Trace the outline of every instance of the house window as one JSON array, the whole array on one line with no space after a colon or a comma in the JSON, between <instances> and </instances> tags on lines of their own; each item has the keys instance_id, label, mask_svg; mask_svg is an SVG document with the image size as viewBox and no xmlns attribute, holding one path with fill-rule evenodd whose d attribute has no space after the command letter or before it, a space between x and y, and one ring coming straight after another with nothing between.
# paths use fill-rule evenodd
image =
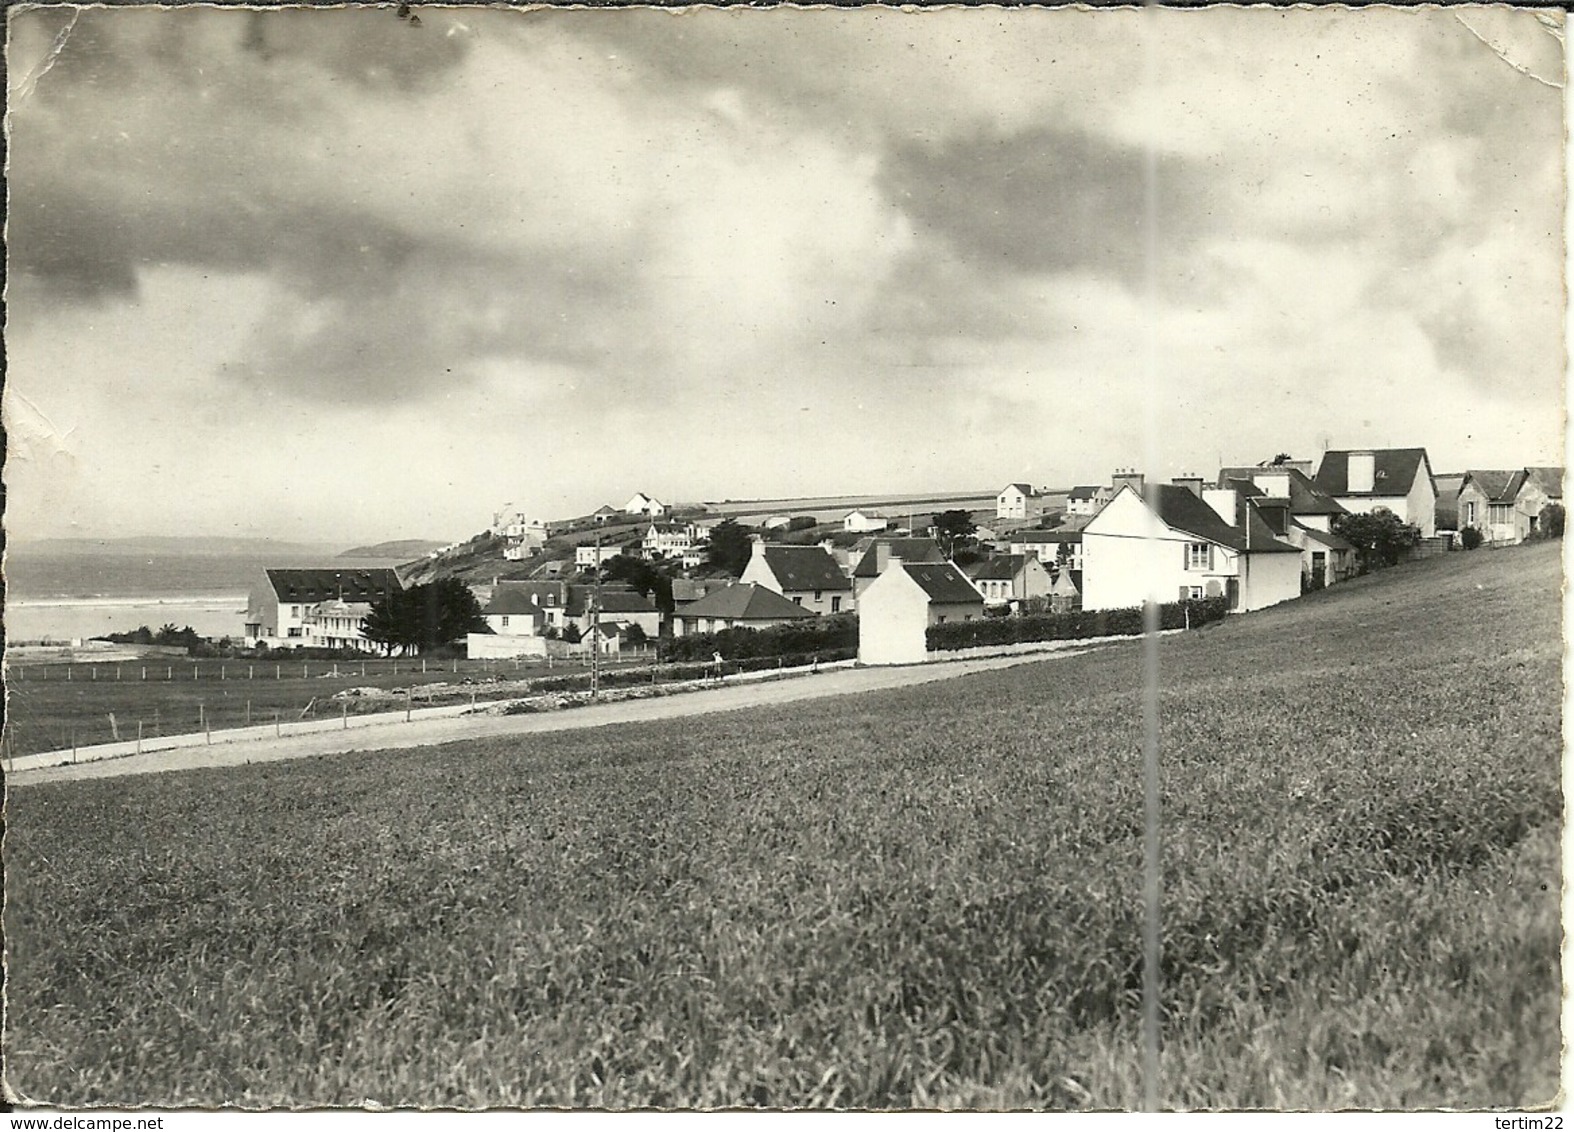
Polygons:
<instances>
[{"instance_id":1,"label":"house window","mask_svg":"<svg viewBox=\"0 0 1574 1132\"><path fill-rule=\"evenodd\" d=\"M1511 504L1489 504L1489 522L1494 525L1505 525L1511 522Z\"/></svg>"},{"instance_id":2,"label":"house window","mask_svg":"<svg viewBox=\"0 0 1574 1132\"><path fill-rule=\"evenodd\" d=\"M1205 570L1211 568L1212 563L1211 544L1204 542L1187 543L1186 552L1186 569L1191 570Z\"/></svg>"},{"instance_id":3,"label":"house window","mask_svg":"<svg viewBox=\"0 0 1574 1132\"><path fill-rule=\"evenodd\" d=\"M936 616L936 624L942 624L946 623L947 619L946 615L941 614Z\"/></svg>"},{"instance_id":4,"label":"house window","mask_svg":"<svg viewBox=\"0 0 1574 1132\"><path fill-rule=\"evenodd\" d=\"M803 599L801 595L797 595L792 598L793 603L801 606L803 602Z\"/></svg>"},{"instance_id":5,"label":"house window","mask_svg":"<svg viewBox=\"0 0 1574 1132\"><path fill-rule=\"evenodd\" d=\"M1199 586L1191 586L1187 588L1187 594L1188 600L1201 600L1204 595L1203 587Z\"/></svg>"},{"instance_id":6,"label":"house window","mask_svg":"<svg viewBox=\"0 0 1574 1132\"><path fill-rule=\"evenodd\" d=\"M501 628L509 628L509 616L504 614L501 618Z\"/></svg>"},{"instance_id":7,"label":"house window","mask_svg":"<svg viewBox=\"0 0 1574 1132\"><path fill-rule=\"evenodd\" d=\"M1476 503L1473 501L1466 501L1465 506L1464 522L1466 526L1474 526L1477 520L1476 511Z\"/></svg>"},{"instance_id":8,"label":"house window","mask_svg":"<svg viewBox=\"0 0 1574 1132\"><path fill-rule=\"evenodd\" d=\"M822 591L818 589L814 591L814 600L818 602L822 600Z\"/></svg>"},{"instance_id":9,"label":"house window","mask_svg":"<svg viewBox=\"0 0 1574 1132\"><path fill-rule=\"evenodd\" d=\"M841 604L842 600L840 596L833 596L831 600L831 611L833 614L841 611Z\"/></svg>"}]
</instances>

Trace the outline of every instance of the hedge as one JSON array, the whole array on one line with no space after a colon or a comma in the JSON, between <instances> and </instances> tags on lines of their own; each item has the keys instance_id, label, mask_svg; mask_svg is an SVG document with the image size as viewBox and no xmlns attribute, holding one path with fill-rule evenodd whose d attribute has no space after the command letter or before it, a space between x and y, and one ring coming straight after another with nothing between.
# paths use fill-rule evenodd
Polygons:
<instances>
[{"instance_id":1,"label":"hedge","mask_svg":"<svg viewBox=\"0 0 1574 1132\"><path fill-rule=\"evenodd\" d=\"M729 661L794 656L826 655L835 650L857 650L859 633L857 616L852 614L841 614L759 629L733 628L710 634L695 634L663 640L660 645L660 657L663 662L710 661L718 653Z\"/></svg>"},{"instance_id":2,"label":"hedge","mask_svg":"<svg viewBox=\"0 0 1574 1132\"><path fill-rule=\"evenodd\" d=\"M1084 611L948 623L931 626L925 631L929 651L949 651L973 647L1112 636L1140 635L1144 630L1143 610L1138 608L1112 610ZM1225 618L1229 610L1229 599L1219 597L1164 604L1159 607L1161 629L1193 628Z\"/></svg>"}]
</instances>

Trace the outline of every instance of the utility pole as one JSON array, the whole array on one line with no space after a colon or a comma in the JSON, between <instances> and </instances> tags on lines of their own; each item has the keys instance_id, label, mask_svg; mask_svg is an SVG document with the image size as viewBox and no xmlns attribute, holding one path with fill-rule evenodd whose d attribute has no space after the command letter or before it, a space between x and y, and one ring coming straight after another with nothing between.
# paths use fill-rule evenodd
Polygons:
<instances>
[{"instance_id":1,"label":"utility pole","mask_svg":"<svg viewBox=\"0 0 1574 1132\"><path fill-rule=\"evenodd\" d=\"M601 557L601 535L598 530L595 540L595 562L590 613L590 627L589 636L591 648L591 695L593 702L599 698L599 596Z\"/></svg>"}]
</instances>

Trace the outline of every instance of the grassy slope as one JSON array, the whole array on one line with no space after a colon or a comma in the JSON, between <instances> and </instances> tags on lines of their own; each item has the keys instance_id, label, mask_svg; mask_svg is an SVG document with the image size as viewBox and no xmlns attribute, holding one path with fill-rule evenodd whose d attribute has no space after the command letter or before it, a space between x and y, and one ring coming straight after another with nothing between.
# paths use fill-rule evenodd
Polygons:
<instances>
[{"instance_id":1,"label":"grassy slope","mask_svg":"<svg viewBox=\"0 0 1574 1132\"><path fill-rule=\"evenodd\" d=\"M1126 1107L1138 1103L1139 650L1130 647L917 689L679 723L16 791L9 801L10 1084L48 1101L310 1103ZM1166 807L1166 1103L1185 1106L1521 1106L1554 1096L1558 1054L1560 655L1557 546L1436 559L1164 643Z\"/></svg>"}]
</instances>

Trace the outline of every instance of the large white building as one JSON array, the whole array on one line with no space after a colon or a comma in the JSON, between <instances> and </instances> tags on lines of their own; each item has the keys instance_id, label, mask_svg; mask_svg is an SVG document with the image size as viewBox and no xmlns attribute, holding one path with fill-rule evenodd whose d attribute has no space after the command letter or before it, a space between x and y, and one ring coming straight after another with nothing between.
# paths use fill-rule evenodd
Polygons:
<instances>
[{"instance_id":1,"label":"large white building","mask_svg":"<svg viewBox=\"0 0 1574 1132\"><path fill-rule=\"evenodd\" d=\"M348 569L326 568L266 568L249 593L244 635L248 646L349 649L372 652L380 647L365 639L360 625L371 610L372 604L404 589L396 571L390 568Z\"/></svg>"},{"instance_id":2,"label":"large white building","mask_svg":"<svg viewBox=\"0 0 1574 1132\"><path fill-rule=\"evenodd\" d=\"M1193 486L1157 485L1140 490L1127 483L1083 530L1082 609L1087 610L1135 608L1150 600L1160 603L1225 596L1236 613L1259 609L1298 597L1301 591L1301 549L1277 539L1254 507L1233 489L1202 489L1198 480Z\"/></svg>"}]
</instances>

